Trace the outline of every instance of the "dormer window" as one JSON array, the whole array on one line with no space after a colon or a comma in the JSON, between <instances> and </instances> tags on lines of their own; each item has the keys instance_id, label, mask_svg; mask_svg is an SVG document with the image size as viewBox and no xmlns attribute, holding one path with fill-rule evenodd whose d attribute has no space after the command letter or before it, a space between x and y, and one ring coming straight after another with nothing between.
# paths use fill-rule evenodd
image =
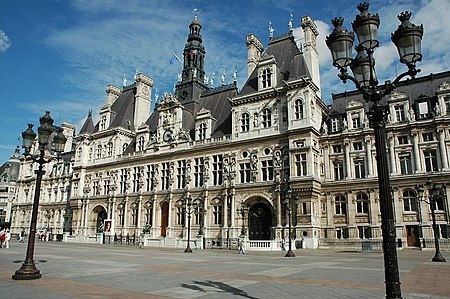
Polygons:
<instances>
[{"instance_id":1,"label":"dormer window","mask_svg":"<svg viewBox=\"0 0 450 299\"><path fill-rule=\"evenodd\" d=\"M361 128L361 124L360 115L359 113L352 113L351 117L352 123L352 128L355 129L357 128Z\"/></svg>"},{"instance_id":2,"label":"dormer window","mask_svg":"<svg viewBox=\"0 0 450 299\"><path fill-rule=\"evenodd\" d=\"M331 132L339 132L340 128L340 122L338 118L333 118L331 121Z\"/></svg>"},{"instance_id":3,"label":"dormer window","mask_svg":"<svg viewBox=\"0 0 450 299\"><path fill-rule=\"evenodd\" d=\"M100 129L102 130L106 129L106 115L103 115L101 118L100 125Z\"/></svg>"},{"instance_id":4,"label":"dormer window","mask_svg":"<svg viewBox=\"0 0 450 299\"><path fill-rule=\"evenodd\" d=\"M142 136L140 136L138 140L137 147L137 151L140 152L144 151L145 141L144 137Z\"/></svg>"},{"instance_id":5,"label":"dormer window","mask_svg":"<svg viewBox=\"0 0 450 299\"><path fill-rule=\"evenodd\" d=\"M429 109L428 102L419 102L418 105L419 119L424 119L428 117Z\"/></svg>"},{"instance_id":6,"label":"dormer window","mask_svg":"<svg viewBox=\"0 0 450 299\"><path fill-rule=\"evenodd\" d=\"M262 70L261 79L262 88L267 88L272 86L272 72L270 67L268 67Z\"/></svg>"},{"instance_id":7,"label":"dormer window","mask_svg":"<svg viewBox=\"0 0 450 299\"><path fill-rule=\"evenodd\" d=\"M272 127L271 126L271 110L269 108L265 108L262 114L262 124L264 128Z\"/></svg>"},{"instance_id":8,"label":"dormer window","mask_svg":"<svg viewBox=\"0 0 450 299\"><path fill-rule=\"evenodd\" d=\"M205 123L201 123L199 126L198 131L198 140L206 140L207 127Z\"/></svg>"},{"instance_id":9,"label":"dormer window","mask_svg":"<svg viewBox=\"0 0 450 299\"><path fill-rule=\"evenodd\" d=\"M296 100L294 105L295 113L295 117L296 119L300 119L304 117L304 110L303 101L301 99L297 99L299 100Z\"/></svg>"},{"instance_id":10,"label":"dormer window","mask_svg":"<svg viewBox=\"0 0 450 299\"><path fill-rule=\"evenodd\" d=\"M247 113L243 113L241 117L241 132L247 132L249 131L249 127L250 115Z\"/></svg>"},{"instance_id":11,"label":"dormer window","mask_svg":"<svg viewBox=\"0 0 450 299\"><path fill-rule=\"evenodd\" d=\"M396 121L398 122L402 122L406 121L405 113L405 109L403 104L399 105L395 105L394 109L395 111Z\"/></svg>"}]
</instances>

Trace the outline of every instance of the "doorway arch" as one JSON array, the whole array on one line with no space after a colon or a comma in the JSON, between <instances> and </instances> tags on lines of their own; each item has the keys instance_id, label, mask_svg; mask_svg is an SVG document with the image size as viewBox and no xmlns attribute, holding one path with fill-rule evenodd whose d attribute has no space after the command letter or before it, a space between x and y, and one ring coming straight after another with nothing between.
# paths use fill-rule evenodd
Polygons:
<instances>
[{"instance_id":1,"label":"doorway arch","mask_svg":"<svg viewBox=\"0 0 450 299\"><path fill-rule=\"evenodd\" d=\"M104 223L107 218L107 213L104 207L99 205L100 206L96 206L93 210L95 217L96 215L95 224L95 231L96 233L100 233L103 232L104 228Z\"/></svg>"},{"instance_id":2,"label":"doorway arch","mask_svg":"<svg viewBox=\"0 0 450 299\"><path fill-rule=\"evenodd\" d=\"M248 224L249 230L249 240L271 240L271 228L273 225L273 218L272 211L268 205L264 203L260 202L255 204L249 208Z\"/></svg>"},{"instance_id":3,"label":"doorway arch","mask_svg":"<svg viewBox=\"0 0 450 299\"><path fill-rule=\"evenodd\" d=\"M168 224L169 224L169 203L166 201L162 203L161 208L161 227L160 234L162 237L166 237Z\"/></svg>"}]
</instances>

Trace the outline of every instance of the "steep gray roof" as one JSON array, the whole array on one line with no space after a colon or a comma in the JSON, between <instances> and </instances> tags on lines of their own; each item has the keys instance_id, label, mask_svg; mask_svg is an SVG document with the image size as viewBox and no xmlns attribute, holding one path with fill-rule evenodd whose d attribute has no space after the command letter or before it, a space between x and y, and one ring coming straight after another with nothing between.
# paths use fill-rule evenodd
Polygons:
<instances>
[{"instance_id":1,"label":"steep gray roof","mask_svg":"<svg viewBox=\"0 0 450 299\"><path fill-rule=\"evenodd\" d=\"M93 122L92 113L91 111L90 111L87 118L86 119L79 133L80 134L86 134L84 133L92 134L94 131L95 130Z\"/></svg>"},{"instance_id":2,"label":"steep gray roof","mask_svg":"<svg viewBox=\"0 0 450 299\"><path fill-rule=\"evenodd\" d=\"M292 33L288 33L282 36L273 38L268 45L268 47L261 55L262 58L273 55L274 58L280 70L280 73L277 77L276 87L283 85L283 81L287 81L304 76L310 77L310 72L307 66L303 55L298 48L296 44ZM258 71L256 67L241 90L240 95L245 95L258 91Z\"/></svg>"},{"instance_id":3,"label":"steep gray roof","mask_svg":"<svg viewBox=\"0 0 450 299\"><path fill-rule=\"evenodd\" d=\"M14 154L10 157L10 159L0 166L0 182L4 183L14 182L17 181L19 175L20 165L20 152L19 147L17 147ZM3 180L6 180L6 182L3 182Z\"/></svg>"},{"instance_id":4,"label":"steep gray roof","mask_svg":"<svg viewBox=\"0 0 450 299\"><path fill-rule=\"evenodd\" d=\"M135 93L135 89L133 85L129 89L125 89L119 96L116 100L111 107L111 113L110 128L121 127L126 128L124 129L134 130L134 113Z\"/></svg>"}]
</instances>

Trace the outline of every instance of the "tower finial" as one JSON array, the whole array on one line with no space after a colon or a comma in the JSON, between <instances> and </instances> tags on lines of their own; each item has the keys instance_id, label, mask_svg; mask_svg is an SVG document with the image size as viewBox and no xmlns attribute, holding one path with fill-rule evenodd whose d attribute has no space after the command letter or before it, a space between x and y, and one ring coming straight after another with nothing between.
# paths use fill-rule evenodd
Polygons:
<instances>
[{"instance_id":1,"label":"tower finial","mask_svg":"<svg viewBox=\"0 0 450 299\"><path fill-rule=\"evenodd\" d=\"M194 15L194 19L197 20L198 18L198 14L200 13L197 8L194 8L192 11L192 12Z\"/></svg>"},{"instance_id":2,"label":"tower finial","mask_svg":"<svg viewBox=\"0 0 450 299\"><path fill-rule=\"evenodd\" d=\"M269 21L269 28L268 26L269 32L269 38L272 39L273 37L273 32L275 31L273 27L272 28L272 24L270 20Z\"/></svg>"},{"instance_id":3,"label":"tower finial","mask_svg":"<svg viewBox=\"0 0 450 299\"><path fill-rule=\"evenodd\" d=\"M288 25L289 31L293 31L293 15L294 14L290 13L290 19L288 23Z\"/></svg>"}]
</instances>

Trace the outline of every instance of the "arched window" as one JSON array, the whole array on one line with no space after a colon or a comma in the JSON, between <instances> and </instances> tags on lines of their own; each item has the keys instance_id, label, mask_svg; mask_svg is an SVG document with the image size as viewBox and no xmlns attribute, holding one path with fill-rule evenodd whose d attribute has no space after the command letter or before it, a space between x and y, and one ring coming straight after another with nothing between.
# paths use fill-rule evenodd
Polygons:
<instances>
[{"instance_id":1,"label":"arched window","mask_svg":"<svg viewBox=\"0 0 450 299\"><path fill-rule=\"evenodd\" d=\"M271 126L271 110L268 108L267 108L263 110L262 117L262 124L264 128L272 127Z\"/></svg>"},{"instance_id":2,"label":"arched window","mask_svg":"<svg viewBox=\"0 0 450 299\"><path fill-rule=\"evenodd\" d=\"M138 205L136 204L132 204L131 209L131 225L134 226L138 226Z\"/></svg>"},{"instance_id":3,"label":"arched window","mask_svg":"<svg viewBox=\"0 0 450 299\"><path fill-rule=\"evenodd\" d=\"M346 200L344 196L342 195L337 195L335 198L335 214L338 215L345 215L347 214L346 209Z\"/></svg>"},{"instance_id":4,"label":"arched window","mask_svg":"<svg viewBox=\"0 0 450 299\"><path fill-rule=\"evenodd\" d=\"M198 136L199 140L206 140L206 136L207 128L205 123L201 123L199 126L198 132Z\"/></svg>"},{"instance_id":5,"label":"arched window","mask_svg":"<svg viewBox=\"0 0 450 299\"><path fill-rule=\"evenodd\" d=\"M212 201L212 210L213 224L216 225L222 225L223 223L223 202L220 200L217 199Z\"/></svg>"},{"instance_id":6,"label":"arched window","mask_svg":"<svg viewBox=\"0 0 450 299\"><path fill-rule=\"evenodd\" d=\"M297 99L295 102L294 106L295 112L295 117L296 119L300 119L304 117L304 110L303 101L301 99Z\"/></svg>"},{"instance_id":7,"label":"arched window","mask_svg":"<svg viewBox=\"0 0 450 299\"><path fill-rule=\"evenodd\" d=\"M247 113L242 113L241 118L241 132L247 132L249 131L249 127L250 115Z\"/></svg>"},{"instance_id":8,"label":"arched window","mask_svg":"<svg viewBox=\"0 0 450 299\"><path fill-rule=\"evenodd\" d=\"M415 214L418 210L417 200L416 193L412 190L405 190L403 193L403 197L404 211L407 212L415 212Z\"/></svg>"},{"instance_id":9,"label":"arched window","mask_svg":"<svg viewBox=\"0 0 450 299\"><path fill-rule=\"evenodd\" d=\"M357 195L356 200L357 213L360 214L368 214L369 210L368 209L369 205L367 204L369 203L368 198L366 194L361 193Z\"/></svg>"},{"instance_id":10,"label":"arched window","mask_svg":"<svg viewBox=\"0 0 450 299\"><path fill-rule=\"evenodd\" d=\"M120 226L124 226L124 207L123 205L119 205L118 208L118 223Z\"/></svg>"},{"instance_id":11,"label":"arched window","mask_svg":"<svg viewBox=\"0 0 450 299\"><path fill-rule=\"evenodd\" d=\"M145 219L145 224L151 226L152 226L152 211L153 207L152 203L148 202L144 205L145 213L144 215Z\"/></svg>"}]
</instances>

